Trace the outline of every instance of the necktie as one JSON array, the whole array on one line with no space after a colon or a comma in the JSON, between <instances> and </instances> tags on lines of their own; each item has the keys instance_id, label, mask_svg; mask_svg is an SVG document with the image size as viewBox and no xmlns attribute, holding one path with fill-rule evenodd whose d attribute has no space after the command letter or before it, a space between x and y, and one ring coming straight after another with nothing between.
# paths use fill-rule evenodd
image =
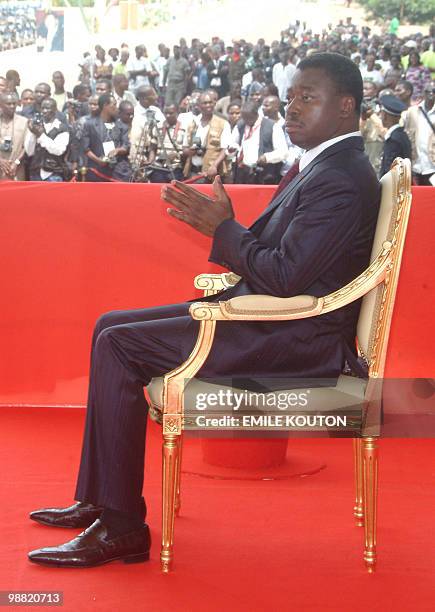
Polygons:
<instances>
[{"instance_id":1,"label":"necktie","mask_svg":"<svg viewBox=\"0 0 435 612\"><path fill-rule=\"evenodd\" d=\"M289 183L296 177L299 172L299 158L291 167L286 174L281 180L275 193L274 196L275 197L282 191L286 188Z\"/></svg>"}]
</instances>

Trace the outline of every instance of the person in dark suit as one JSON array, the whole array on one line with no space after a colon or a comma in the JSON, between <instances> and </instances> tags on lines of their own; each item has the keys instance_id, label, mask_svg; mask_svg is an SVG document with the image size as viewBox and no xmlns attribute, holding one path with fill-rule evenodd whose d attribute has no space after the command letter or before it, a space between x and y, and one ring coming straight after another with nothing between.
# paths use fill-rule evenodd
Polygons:
<instances>
[{"instance_id":1,"label":"person in dark suit","mask_svg":"<svg viewBox=\"0 0 435 612\"><path fill-rule=\"evenodd\" d=\"M381 119L384 127L388 129L385 139L380 171L380 177L386 174L389 170L395 158L398 157L411 159L412 153L412 149L410 140L403 127L399 124L402 113L406 110L406 106L400 99L393 95L386 95L381 97Z\"/></svg>"},{"instance_id":2,"label":"person in dark suit","mask_svg":"<svg viewBox=\"0 0 435 612\"><path fill-rule=\"evenodd\" d=\"M209 197L179 182L163 187L162 198L170 204L169 214L213 239L210 258L243 277L235 286L206 300L225 300L237 295L262 294L285 297L306 293L320 297L346 284L368 265L380 200L380 185L364 151L362 138L358 131L362 88L361 74L353 62L338 54L320 53L301 61L295 74L286 119L286 128L293 143L306 150L297 165L289 170L267 208L249 229L236 222L231 202L218 176L213 183L214 197ZM142 389L153 377L160 376L184 362L195 343L199 324L188 316L189 302L149 309L107 313L98 320L93 337L88 407L82 455L75 498L79 502L67 508L38 510L30 516L42 524L75 527L91 526L71 542L56 547L39 549L28 554L31 561L44 565L90 566L118 559L130 562L148 559L150 542L148 528L144 523L145 507L142 491L147 406ZM355 338L359 304L354 304L321 317L276 323L234 322L218 325L213 348L198 376L205 378L337 378L347 361L357 369Z\"/></svg>"},{"instance_id":3,"label":"person in dark suit","mask_svg":"<svg viewBox=\"0 0 435 612\"><path fill-rule=\"evenodd\" d=\"M128 181L132 172L127 158L130 146L128 131L128 126L116 121L118 115L118 111L115 98L111 93L101 95L98 99L99 115L85 120L82 139L82 147L87 159L87 169L86 180L92 182L108 182L112 180Z\"/></svg>"}]
</instances>

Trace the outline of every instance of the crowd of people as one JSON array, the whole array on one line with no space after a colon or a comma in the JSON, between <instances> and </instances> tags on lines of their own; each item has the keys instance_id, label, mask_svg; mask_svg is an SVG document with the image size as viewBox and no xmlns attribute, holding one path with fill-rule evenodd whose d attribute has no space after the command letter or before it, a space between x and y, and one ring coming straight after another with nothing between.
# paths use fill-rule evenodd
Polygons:
<instances>
[{"instance_id":1,"label":"crowd of people","mask_svg":"<svg viewBox=\"0 0 435 612\"><path fill-rule=\"evenodd\" d=\"M35 10L39 5L39 3L31 2L0 2L0 52L6 50L14 49L36 43L36 23Z\"/></svg>"},{"instance_id":2,"label":"crowd of people","mask_svg":"<svg viewBox=\"0 0 435 612\"><path fill-rule=\"evenodd\" d=\"M244 40L234 41L228 46L217 36L206 44L194 38L189 46L184 38L171 50L163 43L159 45L157 57L149 58L144 44L131 49L125 44L107 51L97 44L93 53L84 53L77 84L70 92L66 90L64 75L58 71L52 75L52 84L40 83L30 89L20 89L20 76L13 68L0 78L0 179L59 181L74 180L103 181L168 182L173 179L208 182L219 174L225 183L277 184L303 151L292 144L285 130L285 110L292 97L291 82L299 61L316 51L332 51L348 56L359 66L363 80L364 92L360 127L371 163L381 177L395 156L412 158L415 183L428 186L435 177L435 29L401 40L393 28L382 37L372 34L369 27L356 28L350 17L320 34L312 33L306 24L296 21L281 33L281 38L268 45L263 38L252 44Z\"/></svg>"}]
</instances>

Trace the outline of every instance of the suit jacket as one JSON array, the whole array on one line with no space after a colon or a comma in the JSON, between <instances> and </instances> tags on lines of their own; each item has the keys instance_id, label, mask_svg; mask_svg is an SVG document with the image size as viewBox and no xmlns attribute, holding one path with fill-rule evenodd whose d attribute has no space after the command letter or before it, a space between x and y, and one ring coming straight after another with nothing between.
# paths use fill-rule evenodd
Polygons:
<instances>
[{"instance_id":1,"label":"suit jacket","mask_svg":"<svg viewBox=\"0 0 435 612\"><path fill-rule=\"evenodd\" d=\"M412 152L411 151L411 142L403 127L397 127L391 134L389 138L385 141L384 146L380 172L381 177L385 175L390 169L391 165L396 157L399 157L411 159Z\"/></svg>"},{"instance_id":2,"label":"suit jacket","mask_svg":"<svg viewBox=\"0 0 435 612\"><path fill-rule=\"evenodd\" d=\"M306 293L319 297L337 290L362 272L369 262L381 195L380 184L365 153L362 137L350 137L335 144L323 151L276 196L250 228L245 228L234 220L226 220L216 230L209 260L221 264L242 277L236 285L211 299L225 300L235 296L251 294L267 294L282 297L288 297ZM244 379L252 377L267 379L276 378L335 378L341 373L346 359L357 369L355 342L357 320L360 307L360 301L329 314L295 321L267 322L218 322L212 353L197 376L228 376ZM187 346L183 357L188 355L191 347Z\"/></svg>"}]
</instances>

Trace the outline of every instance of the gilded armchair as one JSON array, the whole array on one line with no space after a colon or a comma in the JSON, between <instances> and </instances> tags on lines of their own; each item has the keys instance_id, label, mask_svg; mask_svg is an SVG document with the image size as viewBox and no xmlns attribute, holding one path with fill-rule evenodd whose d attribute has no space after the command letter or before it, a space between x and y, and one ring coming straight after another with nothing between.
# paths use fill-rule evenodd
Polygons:
<instances>
[{"instance_id":1,"label":"gilded armchair","mask_svg":"<svg viewBox=\"0 0 435 612\"><path fill-rule=\"evenodd\" d=\"M193 379L207 358L212 345L217 322L234 321L277 321L319 316L345 306L362 297L362 303L357 330L357 340L360 354L368 365L368 379L364 380L342 374L336 386L320 390L326 411L330 403L335 409L344 407L349 398L359 398L364 416L360 437L354 439L354 456L356 493L354 511L357 524L365 528L364 559L368 572L374 572L376 564L376 528L378 456L377 438L380 434L380 422L382 387L388 340L411 202L411 169L409 160L397 158L389 173L382 178L382 196L375 237L369 267L349 284L334 293L319 298L307 295L284 298L251 295L236 297L226 301L193 303L190 308L191 317L201 322L195 347L186 362L159 379L153 379L147 388L151 403L151 415L163 423L163 516L161 562L163 571L168 572L172 566L175 517L180 506L181 453L185 403L189 401L189 394L185 390L185 381ZM203 274L196 277L194 286L204 291L206 297L235 284L239 277L231 273L219 274ZM208 383L201 383L206 392Z\"/></svg>"}]
</instances>

